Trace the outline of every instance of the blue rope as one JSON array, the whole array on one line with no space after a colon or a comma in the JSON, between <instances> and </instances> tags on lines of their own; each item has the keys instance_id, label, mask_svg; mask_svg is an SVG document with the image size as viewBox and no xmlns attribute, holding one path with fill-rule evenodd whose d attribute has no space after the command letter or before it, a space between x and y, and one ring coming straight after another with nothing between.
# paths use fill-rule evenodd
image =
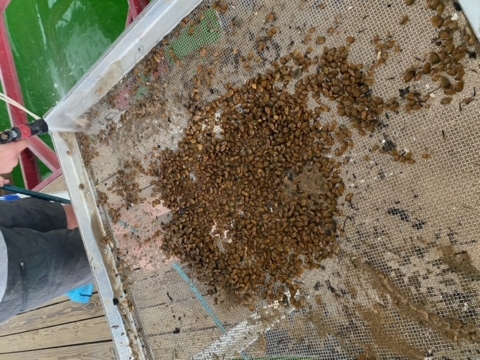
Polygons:
<instances>
[{"instance_id":1,"label":"blue rope","mask_svg":"<svg viewBox=\"0 0 480 360\"><path fill-rule=\"evenodd\" d=\"M198 289L179 264L174 264L173 267L186 283L189 285L190 289L197 299L200 302L204 309L211 317L217 326L222 332L224 335L228 333L227 332L219 318L216 315L213 310L209 305L201 294ZM251 360L251 358L242 351L240 354L244 360Z\"/></svg>"},{"instance_id":2,"label":"blue rope","mask_svg":"<svg viewBox=\"0 0 480 360\"><path fill-rule=\"evenodd\" d=\"M198 289L193 282L187 275L181 267L180 265L174 263L173 267L179 274L185 282L189 285L190 289L204 308L206 312L210 315L217 326L222 332L224 334L228 333L227 332L219 318L216 315L204 298L200 293Z\"/></svg>"}]
</instances>

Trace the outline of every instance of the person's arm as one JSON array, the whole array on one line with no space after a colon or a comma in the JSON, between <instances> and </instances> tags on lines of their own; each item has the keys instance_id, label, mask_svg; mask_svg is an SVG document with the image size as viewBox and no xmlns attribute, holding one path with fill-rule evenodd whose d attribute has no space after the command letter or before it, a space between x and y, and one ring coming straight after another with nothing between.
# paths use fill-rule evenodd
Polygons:
<instances>
[{"instance_id":1,"label":"person's arm","mask_svg":"<svg viewBox=\"0 0 480 360\"><path fill-rule=\"evenodd\" d=\"M7 179L4 179L1 175L0 178L0 187L4 187L3 186L10 183L11 182Z\"/></svg>"},{"instance_id":2,"label":"person's arm","mask_svg":"<svg viewBox=\"0 0 480 360\"><path fill-rule=\"evenodd\" d=\"M12 203L8 203L0 202L0 213L2 217L2 226L9 228L19 227L24 228L28 228L44 232L60 229L73 229L78 227L73 209L70 205L64 207L59 204L44 201L31 198L25 198ZM28 145L27 140L21 140L16 142L0 145L0 174L10 173L17 164L21 151L25 149ZM0 187L10 182L0 176Z\"/></svg>"},{"instance_id":3,"label":"person's arm","mask_svg":"<svg viewBox=\"0 0 480 360\"><path fill-rule=\"evenodd\" d=\"M13 169L18 163L18 159L22 150L23 150L28 146L28 142L25 140L21 140L21 141L5 144L0 145L0 174L5 174L10 173ZM10 183L9 180L5 179L0 175L0 187Z\"/></svg>"},{"instance_id":4,"label":"person's arm","mask_svg":"<svg viewBox=\"0 0 480 360\"><path fill-rule=\"evenodd\" d=\"M10 173L18 163L18 161L21 151L25 149L28 145L28 142L25 140L21 140L19 141L0 145L0 174Z\"/></svg>"}]
</instances>

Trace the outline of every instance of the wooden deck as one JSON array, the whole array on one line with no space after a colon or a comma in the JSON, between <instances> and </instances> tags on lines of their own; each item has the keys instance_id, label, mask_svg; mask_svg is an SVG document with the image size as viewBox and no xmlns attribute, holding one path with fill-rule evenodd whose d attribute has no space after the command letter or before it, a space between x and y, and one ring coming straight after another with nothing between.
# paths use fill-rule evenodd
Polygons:
<instances>
[{"instance_id":1,"label":"wooden deck","mask_svg":"<svg viewBox=\"0 0 480 360\"><path fill-rule=\"evenodd\" d=\"M115 359L114 347L111 334L98 293L94 293L89 304L78 304L71 302L66 296L54 300L40 308L19 315L0 327L0 360L28 360L39 359L43 360L98 359ZM62 191L66 189L63 176L49 186L45 192L53 193Z\"/></svg>"},{"instance_id":2,"label":"wooden deck","mask_svg":"<svg viewBox=\"0 0 480 360\"><path fill-rule=\"evenodd\" d=\"M77 304L72 302L66 297L59 298L40 308L19 315L0 327L0 360L15 360L19 359L26 360L40 359L44 360L71 359L115 359L115 355L111 335L98 294L95 293L89 304Z\"/></svg>"}]
</instances>

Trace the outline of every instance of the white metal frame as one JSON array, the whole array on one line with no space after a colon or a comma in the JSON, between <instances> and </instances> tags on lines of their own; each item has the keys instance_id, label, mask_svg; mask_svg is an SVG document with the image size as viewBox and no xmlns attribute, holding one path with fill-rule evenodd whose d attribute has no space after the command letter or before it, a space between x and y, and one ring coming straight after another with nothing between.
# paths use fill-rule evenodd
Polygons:
<instances>
[{"instance_id":1,"label":"white metal frame","mask_svg":"<svg viewBox=\"0 0 480 360\"><path fill-rule=\"evenodd\" d=\"M464 13L473 29L477 37L480 41L480 4L479 0L459 0L460 4Z\"/></svg>"},{"instance_id":2,"label":"white metal frame","mask_svg":"<svg viewBox=\"0 0 480 360\"><path fill-rule=\"evenodd\" d=\"M94 195L96 190L89 180L75 136L71 133L53 133L52 136L64 174L72 202L75 209L83 239L109 324L117 353L119 359L143 359L145 356L133 322L133 317L126 304L120 280L115 275L115 265L112 249L100 244L105 233ZM63 123L69 126L81 127L77 120L94 105L138 63L146 54L186 16L200 4L202 0L157 0L149 5L135 21L57 106L46 115L47 122L59 124ZM118 300L119 304L114 304L113 298Z\"/></svg>"}]
</instances>

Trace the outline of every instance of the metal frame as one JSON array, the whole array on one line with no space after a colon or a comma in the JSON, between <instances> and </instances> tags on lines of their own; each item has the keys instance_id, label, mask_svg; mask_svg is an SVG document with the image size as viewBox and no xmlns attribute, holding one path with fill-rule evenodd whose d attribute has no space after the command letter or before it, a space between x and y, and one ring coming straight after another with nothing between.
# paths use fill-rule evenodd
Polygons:
<instances>
[{"instance_id":1,"label":"metal frame","mask_svg":"<svg viewBox=\"0 0 480 360\"><path fill-rule=\"evenodd\" d=\"M478 0L460 0L460 4L462 8L464 13L468 20L477 37L480 42L480 4Z\"/></svg>"},{"instance_id":2,"label":"metal frame","mask_svg":"<svg viewBox=\"0 0 480 360\"><path fill-rule=\"evenodd\" d=\"M52 136L55 146L60 157L70 196L80 228L91 267L109 324L117 353L119 359L143 359L141 345L135 340L136 332L132 317L127 313L128 309L124 296L120 279L114 276L114 271L109 271L105 264L114 264L112 249L106 247L102 250L99 246L100 241L105 235L100 215L97 208L94 196L94 187L90 182L83 166L80 150L75 137L74 133L53 133ZM112 300L117 299L118 303Z\"/></svg>"},{"instance_id":3,"label":"metal frame","mask_svg":"<svg viewBox=\"0 0 480 360\"><path fill-rule=\"evenodd\" d=\"M56 148L80 227L92 270L96 280L99 292L112 333L115 346L119 359L143 359L144 355L131 313L125 300L121 282L117 275L112 248L106 245L100 245L105 233L95 198L95 188L90 182L82 160L79 147L74 134L53 133L52 137ZM64 100L46 115L46 120L61 120L72 126L82 127L75 121L94 105L116 84L166 35L186 16L200 4L203 0L158 0L149 5L138 18L134 26L127 28L125 32L67 95ZM117 306L113 302L114 297L120 302Z\"/></svg>"},{"instance_id":4,"label":"metal frame","mask_svg":"<svg viewBox=\"0 0 480 360\"><path fill-rule=\"evenodd\" d=\"M129 6L129 8L127 16L127 26L132 23L134 19L138 17L143 10L148 6L148 0L128 0Z\"/></svg>"},{"instance_id":5,"label":"metal frame","mask_svg":"<svg viewBox=\"0 0 480 360\"><path fill-rule=\"evenodd\" d=\"M95 104L132 69L135 64L140 60L167 34L203 0L157 0L149 5L139 17L135 26L129 27L126 31L111 47L107 52L92 68L67 95L47 116L47 120L54 117L59 118L64 122L80 130L83 129L81 124L76 121L82 118L83 114Z\"/></svg>"}]
</instances>

